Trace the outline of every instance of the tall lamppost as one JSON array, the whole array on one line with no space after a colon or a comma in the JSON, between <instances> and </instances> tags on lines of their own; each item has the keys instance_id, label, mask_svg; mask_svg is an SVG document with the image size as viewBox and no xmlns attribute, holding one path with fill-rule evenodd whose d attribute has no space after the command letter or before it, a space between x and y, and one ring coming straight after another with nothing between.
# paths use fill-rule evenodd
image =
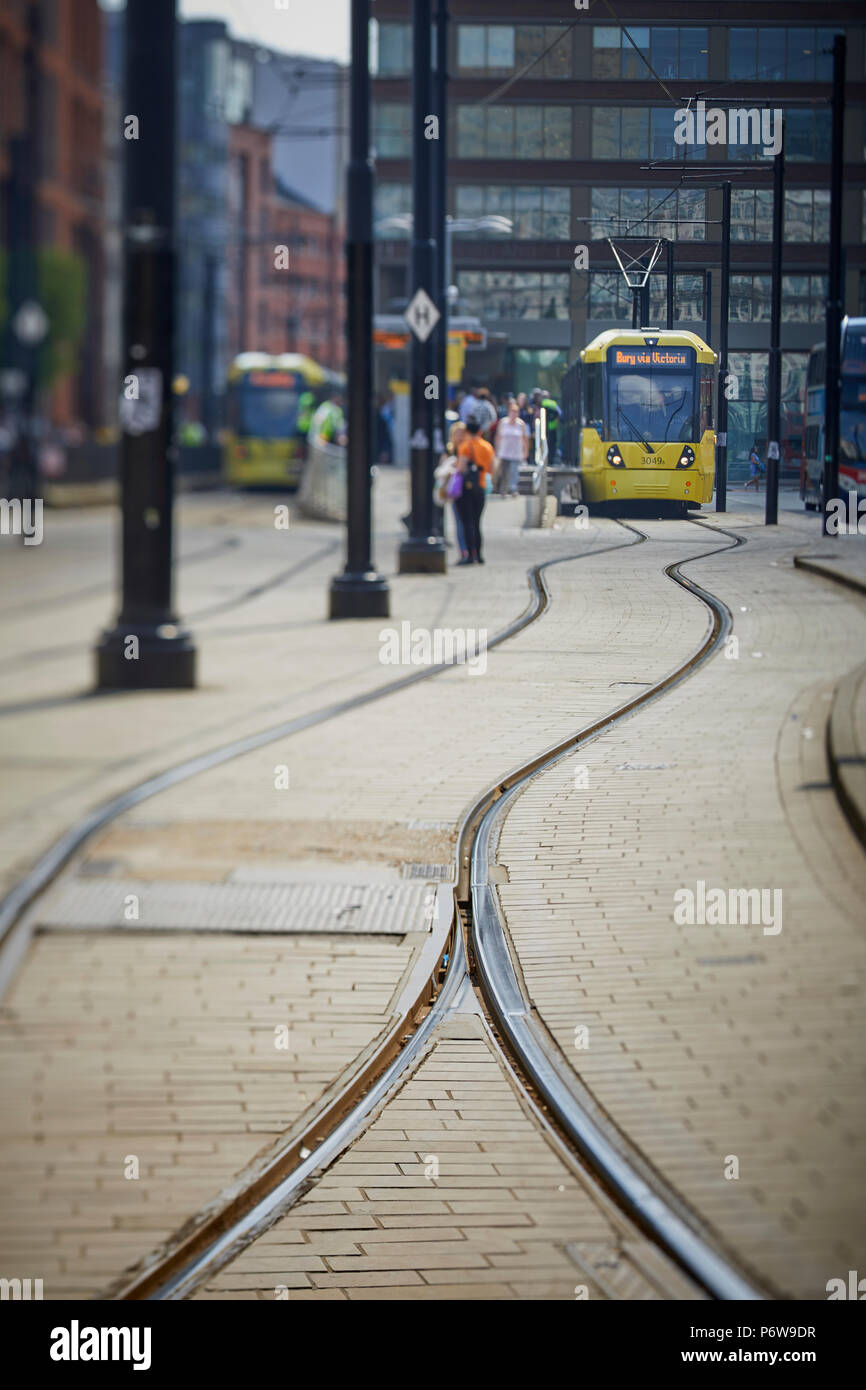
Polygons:
<instances>
[{"instance_id":1,"label":"tall lamppost","mask_svg":"<svg viewBox=\"0 0 866 1390\"><path fill-rule=\"evenodd\" d=\"M351 0L350 160L347 185L347 220L346 265L348 298L347 319L348 441L347 448L347 559L343 573L334 577L330 586L329 615L332 619L389 616L389 587L387 579L375 570L372 557L371 459L375 458L373 432L373 352L372 333L373 311L373 168L370 147L369 0Z\"/></svg>"},{"instance_id":2,"label":"tall lamppost","mask_svg":"<svg viewBox=\"0 0 866 1390\"><path fill-rule=\"evenodd\" d=\"M174 478L176 447L173 437L173 402L176 262L175 217L176 0L126 0L125 110L136 118L135 138L125 140L124 181L124 379L121 399L122 579L121 611L114 628L104 633L96 650L98 688L187 688L195 685L195 649L188 633L181 629L173 611L172 572Z\"/></svg>"}]
</instances>

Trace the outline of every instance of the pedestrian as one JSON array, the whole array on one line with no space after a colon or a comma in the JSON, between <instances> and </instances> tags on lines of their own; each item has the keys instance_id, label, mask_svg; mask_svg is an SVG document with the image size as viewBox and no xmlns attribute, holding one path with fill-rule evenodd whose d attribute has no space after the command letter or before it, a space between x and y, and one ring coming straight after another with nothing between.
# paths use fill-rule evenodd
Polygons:
<instances>
[{"instance_id":1,"label":"pedestrian","mask_svg":"<svg viewBox=\"0 0 866 1390\"><path fill-rule=\"evenodd\" d=\"M467 436L458 447L458 467L462 484L456 506L463 525L465 542L468 553L457 564L484 563L482 552L481 521L488 481L492 477L494 457L492 446L480 436L480 424L476 416L470 416L466 423Z\"/></svg>"},{"instance_id":2,"label":"pedestrian","mask_svg":"<svg viewBox=\"0 0 866 1390\"><path fill-rule=\"evenodd\" d=\"M456 503L449 490L449 486L454 478L459 475L457 455L459 446L467 436L466 426L459 421L452 424L447 445L434 474L434 494L436 503L443 508L450 505L455 523L457 546L460 551L461 560L468 560L469 552L466 545L463 523Z\"/></svg>"},{"instance_id":3,"label":"pedestrian","mask_svg":"<svg viewBox=\"0 0 866 1390\"><path fill-rule=\"evenodd\" d=\"M478 403L478 392L480 389L480 385L475 385L461 398L458 409L461 421L465 424L470 416L476 414Z\"/></svg>"},{"instance_id":4,"label":"pedestrian","mask_svg":"<svg viewBox=\"0 0 866 1390\"><path fill-rule=\"evenodd\" d=\"M488 442L492 442L492 436L496 428L498 417L497 411L489 389L483 387L476 390L476 409L472 412L479 421L480 433Z\"/></svg>"},{"instance_id":5,"label":"pedestrian","mask_svg":"<svg viewBox=\"0 0 866 1390\"><path fill-rule=\"evenodd\" d=\"M313 415L308 433L308 442L313 445L330 444L347 444L346 423L343 409L345 398L343 392L335 392L332 397L324 400Z\"/></svg>"},{"instance_id":6,"label":"pedestrian","mask_svg":"<svg viewBox=\"0 0 866 1390\"><path fill-rule=\"evenodd\" d=\"M520 465L528 458L530 435L527 424L521 419L517 400L512 397L509 401L507 414L505 418L499 421L495 436L495 452L500 462L498 483L500 496L517 496Z\"/></svg>"},{"instance_id":7,"label":"pedestrian","mask_svg":"<svg viewBox=\"0 0 866 1390\"><path fill-rule=\"evenodd\" d=\"M547 461L551 464L555 463L558 452L558 427L560 415L559 407L553 398L538 386L532 394L533 428L535 418L539 418L544 410L545 416L545 434L547 441ZM536 458L536 463L540 463L541 459Z\"/></svg>"},{"instance_id":8,"label":"pedestrian","mask_svg":"<svg viewBox=\"0 0 866 1390\"><path fill-rule=\"evenodd\" d=\"M392 432L393 412L388 398L383 392L377 396L377 411L376 422L378 463L385 465L393 464L393 441Z\"/></svg>"},{"instance_id":9,"label":"pedestrian","mask_svg":"<svg viewBox=\"0 0 866 1390\"><path fill-rule=\"evenodd\" d=\"M744 490L748 490L754 481L755 491L759 492L759 485L760 477L763 471L763 466L758 448L758 441L754 440L749 456L749 478L745 484Z\"/></svg>"}]
</instances>

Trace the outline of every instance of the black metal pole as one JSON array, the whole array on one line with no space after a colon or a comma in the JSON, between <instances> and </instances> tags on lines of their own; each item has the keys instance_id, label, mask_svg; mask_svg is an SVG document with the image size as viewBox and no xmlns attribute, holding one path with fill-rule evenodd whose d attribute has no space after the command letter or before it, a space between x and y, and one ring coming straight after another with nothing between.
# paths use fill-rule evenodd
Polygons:
<instances>
[{"instance_id":1,"label":"black metal pole","mask_svg":"<svg viewBox=\"0 0 866 1390\"><path fill-rule=\"evenodd\" d=\"M9 476L9 495L24 501L35 499L38 488L36 452L36 408L41 337L18 332L15 327L19 310L39 304L39 275L38 250L40 237L39 188L42 143L41 134L42 111L40 53L42 42L42 0L31 0L27 7L27 39L24 57L24 119L22 133L9 139L7 302L7 361L14 373L14 423L16 433Z\"/></svg>"},{"instance_id":2,"label":"black metal pole","mask_svg":"<svg viewBox=\"0 0 866 1390\"><path fill-rule=\"evenodd\" d=\"M138 138L124 141L124 385L121 404L122 567L122 607L116 626L104 634L97 648L97 683L100 688L189 688L195 684L195 650L188 633L180 629L172 608L172 517L176 447L173 440L173 372L175 312L175 182L176 0L126 0L126 63L124 109L138 117Z\"/></svg>"},{"instance_id":3,"label":"black metal pole","mask_svg":"<svg viewBox=\"0 0 866 1390\"><path fill-rule=\"evenodd\" d=\"M432 332L436 319L431 174L434 147L438 142L431 137L430 117L434 117L431 42L431 0L412 0L413 45L412 156L413 211L413 238L411 252L411 295L408 313L411 331L410 356L410 421L411 521L409 537L400 545L399 572L445 573L446 559L444 540L433 532L433 462L434 404L430 385L435 374Z\"/></svg>"},{"instance_id":4,"label":"black metal pole","mask_svg":"<svg viewBox=\"0 0 866 1390\"><path fill-rule=\"evenodd\" d=\"M216 353L216 278L217 268L216 257L211 253L205 253L204 264L204 284L202 304L202 421L209 444L215 432L213 379Z\"/></svg>"},{"instance_id":5,"label":"black metal pole","mask_svg":"<svg viewBox=\"0 0 866 1390\"><path fill-rule=\"evenodd\" d=\"M633 293L632 316L632 329L635 330L640 327L640 311L641 291L639 287L634 287L632 293Z\"/></svg>"},{"instance_id":6,"label":"black metal pole","mask_svg":"<svg viewBox=\"0 0 866 1390\"><path fill-rule=\"evenodd\" d=\"M389 616L389 586L386 578L375 571L372 556L371 460L375 458L373 409L373 170L370 148L369 0L351 0L350 160L347 184L347 223L346 266L348 295L347 318L348 437L347 452L347 560L344 572L331 581L328 612L331 619Z\"/></svg>"},{"instance_id":7,"label":"black metal pole","mask_svg":"<svg viewBox=\"0 0 866 1390\"><path fill-rule=\"evenodd\" d=\"M447 139L448 27L449 20L447 0L438 0L436 15L435 80L434 110L439 122L438 139L433 143L432 168L433 221L435 244L435 278L436 292L433 297L441 317L433 332L433 370L437 379L439 396L434 414L434 456L438 459L447 441L445 414L448 400L447 361L448 308L447 295L448 256L447 251L447 173L448 143ZM434 510L434 527L438 534L442 532L443 510L437 506Z\"/></svg>"},{"instance_id":8,"label":"black metal pole","mask_svg":"<svg viewBox=\"0 0 866 1390\"><path fill-rule=\"evenodd\" d=\"M643 327L649 325L650 319L649 301L650 297L649 282L649 275L646 280L640 291L640 322L638 327Z\"/></svg>"},{"instance_id":9,"label":"black metal pole","mask_svg":"<svg viewBox=\"0 0 866 1390\"><path fill-rule=\"evenodd\" d=\"M839 453L841 381L841 336L843 312L842 199L843 181L843 141L845 94L844 89L846 50L845 35L835 35L833 47L832 136L830 182L830 231L828 289L826 308L824 459L821 496L822 514L822 534L827 535L827 503L838 497L839 487L838 469Z\"/></svg>"},{"instance_id":10,"label":"black metal pole","mask_svg":"<svg viewBox=\"0 0 866 1390\"><path fill-rule=\"evenodd\" d=\"M705 304L706 342L711 348L712 344L712 271L708 269L705 273Z\"/></svg>"},{"instance_id":11,"label":"black metal pole","mask_svg":"<svg viewBox=\"0 0 866 1390\"><path fill-rule=\"evenodd\" d=\"M727 389L730 274L731 182L725 181L722 186L722 209L721 280L719 340L719 367L716 478L716 511L725 512L727 508L727 449L728 403Z\"/></svg>"},{"instance_id":12,"label":"black metal pole","mask_svg":"<svg viewBox=\"0 0 866 1390\"><path fill-rule=\"evenodd\" d=\"M675 307L674 255L674 245L673 240L668 240L666 250L666 263L667 267L666 288L667 292L666 301L666 328L671 331L674 327Z\"/></svg>"},{"instance_id":13,"label":"black metal pole","mask_svg":"<svg viewBox=\"0 0 866 1390\"><path fill-rule=\"evenodd\" d=\"M765 525L775 525L778 521L778 505L780 462L781 382L781 352L780 343L782 288L782 261L784 226L784 205L785 159L783 142L774 161L774 185L772 261L771 336L769 359L767 436L767 482L765 502Z\"/></svg>"}]
</instances>

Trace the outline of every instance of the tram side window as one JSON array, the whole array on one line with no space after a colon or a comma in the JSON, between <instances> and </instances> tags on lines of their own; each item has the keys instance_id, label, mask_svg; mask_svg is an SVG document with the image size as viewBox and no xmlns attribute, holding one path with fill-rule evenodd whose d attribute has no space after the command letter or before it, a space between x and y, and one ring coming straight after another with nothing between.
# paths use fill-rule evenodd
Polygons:
<instances>
[{"instance_id":1,"label":"tram side window","mask_svg":"<svg viewBox=\"0 0 866 1390\"><path fill-rule=\"evenodd\" d=\"M701 364L700 369L700 430L701 436L705 431L713 429L714 367L708 364Z\"/></svg>"},{"instance_id":2,"label":"tram side window","mask_svg":"<svg viewBox=\"0 0 866 1390\"><path fill-rule=\"evenodd\" d=\"M603 417L602 363L590 363L585 366L583 375L584 383L584 399L583 420L585 425L596 430L604 438Z\"/></svg>"}]
</instances>

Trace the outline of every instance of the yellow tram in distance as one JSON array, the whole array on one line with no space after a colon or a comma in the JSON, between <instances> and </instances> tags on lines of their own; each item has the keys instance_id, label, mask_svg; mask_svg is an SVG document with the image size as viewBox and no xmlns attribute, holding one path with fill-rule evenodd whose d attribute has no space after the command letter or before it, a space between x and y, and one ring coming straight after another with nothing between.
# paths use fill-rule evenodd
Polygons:
<instances>
[{"instance_id":1,"label":"yellow tram in distance","mask_svg":"<svg viewBox=\"0 0 866 1390\"><path fill-rule=\"evenodd\" d=\"M300 354L270 354L248 351L235 358L228 371L227 427L224 444L223 469L226 483L246 487L298 486L307 450L306 433L315 407L328 391L332 375L312 359Z\"/></svg>"},{"instance_id":2,"label":"yellow tram in distance","mask_svg":"<svg viewBox=\"0 0 866 1390\"><path fill-rule=\"evenodd\" d=\"M715 443L713 412L716 355L698 335L687 331L642 328L605 331L590 342L563 378L561 436L564 467L575 471L580 500L591 504L664 499L688 508L711 502L714 484Z\"/></svg>"}]
</instances>

